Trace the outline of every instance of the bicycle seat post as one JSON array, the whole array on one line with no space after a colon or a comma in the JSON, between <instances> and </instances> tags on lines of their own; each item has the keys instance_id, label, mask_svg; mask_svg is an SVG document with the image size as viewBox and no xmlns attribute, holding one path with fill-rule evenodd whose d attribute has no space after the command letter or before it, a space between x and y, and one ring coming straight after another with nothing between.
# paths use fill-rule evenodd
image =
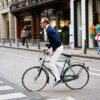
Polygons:
<instances>
[{"instance_id":1,"label":"bicycle seat post","mask_svg":"<svg viewBox=\"0 0 100 100\"><path fill-rule=\"evenodd\" d=\"M70 65L70 63L71 61L69 57L67 57L67 63L69 67Z\"/></svg>"}]
</instances>

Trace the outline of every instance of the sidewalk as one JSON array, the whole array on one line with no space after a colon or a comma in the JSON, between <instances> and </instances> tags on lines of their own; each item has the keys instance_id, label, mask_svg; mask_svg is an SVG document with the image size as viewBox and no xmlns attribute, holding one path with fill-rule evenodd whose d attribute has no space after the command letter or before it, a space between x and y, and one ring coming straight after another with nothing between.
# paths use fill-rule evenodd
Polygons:
<instances>
[{"instance_id":1,"label":"sidewalk","mask_svg":"<svg viewBox=\"0 0 100 100\"><path fill-rule=\"evenodd\" d=\"M72 49L67 46L64 46L64 53L68 54L72 54L70 55L77 57L89 58L94 59L98 59L99 61L100 57L100 53L98 56L97 52L97 49L96 48L92 49L87 49L87 53L85 55L84 52L83 53L82 48L78 48ZM34 44L35 45L29 44L29 45L28 49L26 46L21 46L23 45L19 44L19 48L16 43L13 43L12 45L8 43L4 43L6 44L4 46L1 42L0 45L0 47L11 48L15 49L28 50L32 51L41 52L42 51L44 47L43 44L40 44L40 49L38 49L38 45Z\"/></svg>"}]
</instances>

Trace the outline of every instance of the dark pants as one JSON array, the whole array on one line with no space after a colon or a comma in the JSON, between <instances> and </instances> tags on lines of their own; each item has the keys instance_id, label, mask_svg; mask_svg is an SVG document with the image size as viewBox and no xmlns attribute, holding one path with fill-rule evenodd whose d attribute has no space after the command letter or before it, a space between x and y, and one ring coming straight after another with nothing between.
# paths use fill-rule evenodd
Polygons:
<instances>
[{"instance_id":1,"label":"dark pants","mask_svg":"<svg viewBox=\"0 0 100 100\"><path fill-rule=\"evenodd\" d=\"M26 37L23 37L22 40L22 45L25 45L26 39Z\"/></svg>"}]
</instances>

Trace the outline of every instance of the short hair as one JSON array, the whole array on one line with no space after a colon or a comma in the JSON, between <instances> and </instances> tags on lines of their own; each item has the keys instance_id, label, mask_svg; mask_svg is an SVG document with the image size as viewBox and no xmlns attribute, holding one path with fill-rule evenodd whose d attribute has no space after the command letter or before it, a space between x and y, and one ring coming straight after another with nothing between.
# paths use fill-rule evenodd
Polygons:
<instances>
[{"instance_id":1,"label":"short hair","mask_svg":"<svg viewBox=\"0 0 100 100\"><path fill-rule=\"evenodd\" d=\"M43 17L42 19L41 17L41 23L45 22L45 23L49 24L49 19L47 17Z\"/></svg>"}]
</instances>

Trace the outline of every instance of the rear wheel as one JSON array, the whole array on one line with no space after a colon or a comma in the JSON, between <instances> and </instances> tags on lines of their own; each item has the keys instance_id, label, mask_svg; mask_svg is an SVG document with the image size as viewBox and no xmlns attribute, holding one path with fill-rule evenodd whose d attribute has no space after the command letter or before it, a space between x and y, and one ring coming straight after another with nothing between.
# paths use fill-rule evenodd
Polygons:
<instances>
[{"instance_id":1,"label":"rear wheel","mask_svg":"<svg viewBox=\"0 0 100 100\"><path fill-rule=\"evenodd\" d=\"M48 74L46 70L43 68L40 67L42 66L34 66L36 67L32 67L26 70L23 75L22 78L22 83L25 89L27 89L29 91L37 91L41 90L46 86L48 78Z\"/></svg>"},{"instance_id":2,"label":"rear wheel","mask_svg":"<svg viewBox=\"0 0 100 100\"><path fill-rule=\"evenodd\" d=\"M64 72L64 76L63 74L65 84L66 86L72 89L80 89L84 87L85 87L89 80L89 73L87 69L82 65L77 65L79 64L75 65L71 65L69 69L68 67Z\"/></svg>"}]
</instances>

